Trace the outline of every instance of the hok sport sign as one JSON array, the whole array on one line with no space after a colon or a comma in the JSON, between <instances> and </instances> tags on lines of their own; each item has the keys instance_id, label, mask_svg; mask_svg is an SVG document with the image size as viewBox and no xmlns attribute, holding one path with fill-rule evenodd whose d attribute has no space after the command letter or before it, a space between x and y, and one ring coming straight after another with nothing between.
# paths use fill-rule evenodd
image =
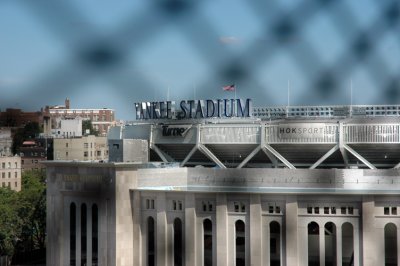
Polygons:
<instances>
[{"instance_id":1,"label":"hok sport sign","mask_svg":"<svg viewBox=\"0 0 400 266\"><path fill-rule=\"evenodd\" d=\"M280 124L278 127L278 134L280 139L304 139L315 138L319 139L324 137L325 133L325 124L321 123L298 123L294 124Z\"/></svg>"},{"instance_id":2,"label":"hok sport sign","mask_svg":"<svg viewBox=\"0 0 400 266\"><path fill-rule=\"evenodd\" d=\"M174 101L152 102L145 102L135 103L136 115L136 120L165 119L193 119L216 118L246 117L250 117L251 103L252 105L251 99L241 100L243 99L218 99L214 100L182 100L177 106Z\"/></svg>"}]
</instances>

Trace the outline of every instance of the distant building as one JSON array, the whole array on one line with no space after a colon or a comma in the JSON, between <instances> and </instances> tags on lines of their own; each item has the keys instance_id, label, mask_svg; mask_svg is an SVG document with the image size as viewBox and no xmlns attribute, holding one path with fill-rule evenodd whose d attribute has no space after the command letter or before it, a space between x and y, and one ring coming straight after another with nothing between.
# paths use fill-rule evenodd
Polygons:
<instances>
[{"instance_id":1,"label":"distant building","mask_svg":"<svg viewBox=\"0 0 400 266\"><path fill-rule=\"evenodd\" d=\"M18 191L22 190L21 189L21 158L17 156L0 156L0 169L1 187L8 187L13 190Z\"/></svg>"},{"instance_id":2,"label":"distant building","mask_svg":"<svg viewBox=\"0 0 400 266\"><path fill-rule=\"evenodd\" d=\"M52 133L53 137L60 138L69 138L82 137L82 120L79 116L75 118L71 119L62 119L60 122L60 128L52 130L53 134Z\"/></svg>"},{"instance_id":3,"label":"distant building","mask_svg":"<svg viewBox=\"0 0 400 266\"><path fill-rule=\"evenodd\" d=\"M46 167L41 163L46 160L52 160L53 155L52 150L53 152L53 139L47 138L48 139L42 138L36 138L36 139L24 141L22 145L19 149L19 153L21 160L22 171L31 170L42 170Z\"/></svg>"},{"instance_id":4,"label":"distant building","mask_svg":"<svg viewBox=\"0 0 400 266\"><path fill-rule=\"evenodd\" d=\"M11 128L0 128L0 156L7 156L11 155L12 143Z\"/></svg>"},{"instance_id":5,"label":"distant building","mask_svg":"<svg viewBox=\"0 0 400 266\"><path fill-rule=\"evenodd\" d=\"M98 137L93 135L89 135L78 138L54 138L54 160L74 160L83 161L104 160L108 160L108 156L107 137Z\"/></svg>"},{"instance_id":6,"label":"distant building","mask_svg":"<svg viewBox=\"0 0 400 266\"><path fill-rule=\"evenodd\" d=\"M114 110L106 108L98 109L70 109L70 100L67 98L64 106L47 106L45 109L46 117L44 120L44 128L45 134L50 134L50 129L61 128L61 121L64 119L73 119L78 117L84 120L90 120L95 130L99 131L100 135L106 136L108 131L109 127L113 125L115 119Z\"/></svg>"},{"instance_id":7,"label":"distant building","mask_svg":"<svg viewBox=\"0 0 400 266\"><path fill-rule=\"evenodd\" d=\"M22 127L26 124L30 122L35 122L41 125L43 122L43 113L42 111L32 112L25 112L20 109L16 109L8 108L4 112L0 112L0 126L5 127Z\"/></svg>"}]
</instances>

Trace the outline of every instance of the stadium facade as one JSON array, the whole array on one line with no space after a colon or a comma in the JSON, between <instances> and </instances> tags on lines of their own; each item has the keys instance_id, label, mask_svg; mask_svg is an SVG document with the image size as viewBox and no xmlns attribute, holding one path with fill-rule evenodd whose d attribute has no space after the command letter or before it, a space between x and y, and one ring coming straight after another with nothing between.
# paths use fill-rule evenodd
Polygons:
<instances>
[{"instance_id":1,"label":"stadium facade","mask_svg":"<svg viewBox=\"0 0 400 266\"><path fill-rule=\"evenodd\" d=\"M138 118L143 120L130 125L112 128L109 134L110 162L73 162L61 161L47 162L47 224L48 236L47 265L272 265L367 265L400 265L399 249L400 211L400 106L334 106L259 108L244 105L228 118L232 102L213 101L213 105L223 106L219 115L207 109L207 101L192 104L185 102L185 114L173 109L173 104L147 103L136 105Z\"/></svg>"}]
</instances>

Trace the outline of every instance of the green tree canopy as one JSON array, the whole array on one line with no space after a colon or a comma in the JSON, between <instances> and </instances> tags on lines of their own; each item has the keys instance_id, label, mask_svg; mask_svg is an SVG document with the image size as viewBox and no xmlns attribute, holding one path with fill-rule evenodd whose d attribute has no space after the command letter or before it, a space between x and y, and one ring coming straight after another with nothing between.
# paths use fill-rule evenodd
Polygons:
<instances>
[{"instance_id":1,"label":"green tree canopy","mask_svg":"<svg viewBox=\"0 0 400 266\"><path fill-rule=\"evenodd\" d=\"M11 256L17 252L22 252L31 251L37 249L43 249L45 246L45 233L46 211L46 196L45 173L41 171L25 171L22 176L22 188L20 192L13 191L8 188L0 188L0 256L5 255Z\"/></svg>"},{"instance_id":2,"label":"green tree canopy","mask_svg":"<svg viewBox=\"0 0 400 266\"><path fill-rule=\"evenodd\" d=\"M87 135L86 130L89 130L89 134L92 135L98 136L99 135L99 131L98 131L93 128L92 121L90 120L83 120L82 123L82 133L83 135Z\"/></svg>"}]
</instances>

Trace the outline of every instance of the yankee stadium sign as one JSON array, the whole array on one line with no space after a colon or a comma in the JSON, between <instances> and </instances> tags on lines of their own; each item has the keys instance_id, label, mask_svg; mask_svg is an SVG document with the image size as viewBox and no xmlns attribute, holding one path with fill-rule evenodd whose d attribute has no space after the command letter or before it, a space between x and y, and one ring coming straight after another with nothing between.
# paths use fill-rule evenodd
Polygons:
<instances>
[{"instance_id":1,"label":"yankee stadium sign","mask_svg":"<svg viewBox=\"0 0 400 266\"><path fill-rule=\"evenodd\" d=\"M135 103L136 115L136 120L163 119L193 119L216 118L246 117L250 117L251 103L251 99L241 100L243 99L218 99L214 100L182 100L177 107L174 101L150 102L145 102Z\"/></svg>"}]
</instances>

